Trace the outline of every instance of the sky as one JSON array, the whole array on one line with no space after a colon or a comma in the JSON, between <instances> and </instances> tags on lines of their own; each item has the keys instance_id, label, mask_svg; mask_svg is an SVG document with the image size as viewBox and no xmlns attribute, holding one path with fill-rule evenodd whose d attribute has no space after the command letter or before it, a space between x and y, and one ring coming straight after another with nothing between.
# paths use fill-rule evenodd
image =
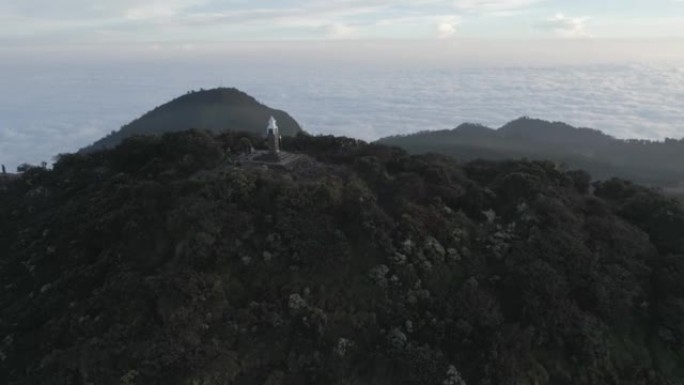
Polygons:
<instances>
[{"instance_id":1,"label":"sky","mask_svg":"<svg viewBox=\"0 0 684 385\"><path fill-rule=\"evenodd\" d=\"M335 39L436 39L473 38L499 39L574 38L661 38L684 37L684 0L372 0L47 0L0 0L0 45L27 46L85 44L184 44L190 47L194 44L233 41L328 40Z\"/></svg>"},{"instance_id":2,"label":"sky","mask_svg":"<svg viewBox=\"0 0 684 385\"><path fill-rule=\"evenodd\" d=\"M681 102L684 98L684 0L125 0L0 0L0 162L12 168L23 162L38 163L60 153L76 151L168 100L200 87L235 86L273 107L289 111L309 132L351 136L369 140L392 134L454 127L466 121L496 126L524 115L599 129L617 137L659 139L684 136Z\"/></svg>"}]
</instances>

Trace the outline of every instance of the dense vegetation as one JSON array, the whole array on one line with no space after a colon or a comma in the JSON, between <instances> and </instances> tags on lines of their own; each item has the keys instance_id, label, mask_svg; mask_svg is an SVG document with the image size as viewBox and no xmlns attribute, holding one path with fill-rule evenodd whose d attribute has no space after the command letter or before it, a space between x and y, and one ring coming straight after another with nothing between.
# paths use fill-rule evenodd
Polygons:
<instances>
[{"instance_id":1,"label":"dense vegetation","mask_svg":"<svg viewBox=\"0 0 684 385\"><path fill-rule=\"evenodd\" d=\"M663 141L631 140L620 140L596 130L573 127L564 123L522 118L507 124L496 130L479 125L464 124L452 130L422 132L410 135L382 138L379 143L399 146L412 153L436 152L452 156L461 161L480 159L498 160L527 158L538 160L549 160L575 168L585 169L598 179L607 179L615 176L651 185L666 186L677 185L684 181L684 140L667 139Z\"/></svg>"},{"instance_id":2,"label":"dense vegetation","mask_svg":"<svg viewBox=\"0 0 684 385\"><path fill-rule=\"evenodd\" d=\"M209 130L215 133L223 132L228 130L248 132L257 135L265 133L267 123L271 115L278 120L281 135L291 136L303 131L298 123L286 112L269 108L245 93L233 88L218 88L209 90L192 91L150 111L139 118L122 127L119 131L115 131L81 151L91 151L114 147L120 143L126 138L136 135L157 135L169 132L182 131L191 128Z\"/></svg>"},{"instance_id":3,"label":"dense vegetation","mask_svg":"<svg viewBox=\"0 0 684 385\"><path fill-rule=\"evenodd\" d=\"M442 155L411 156L399 149L344 138L299 136L283 141L286 148L307 154L312 160L291 171L250 168L235 164L227 152L240 147L241 135L228 133L216 138L199 130L154 137L134 137L112 150L62 156L52 170L32 168L0 195L0 384L446 384L684 384L684 213L679 204L645 188L615 178L591 187L589 175L581 171L563 172L547 161L478 161L461 165Z\"/></svg>"}]
</instances>

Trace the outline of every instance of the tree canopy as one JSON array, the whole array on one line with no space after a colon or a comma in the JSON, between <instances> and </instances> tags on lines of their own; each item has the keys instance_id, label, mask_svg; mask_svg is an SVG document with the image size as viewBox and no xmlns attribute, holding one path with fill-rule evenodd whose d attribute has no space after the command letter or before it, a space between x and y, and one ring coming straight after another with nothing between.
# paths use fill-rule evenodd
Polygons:
<instances>
[{"instance_id":1,"label":"tree canopy","mask_svg":"<svg viewBox=\"0 0 684 385\"><path fill-rule=\"evenodd\" d=\"M214 134L198 130L127 139L113 150L61 155L53 169L30 168L0 195L0 382L10 384L511 384L681 384L684 379L684 217L680 204L642 186L615 178L590 186L586 172L560 170L552 161L477 161L462 165L443 155L411 155L400 149L343 138L300 135L284 139L284 146L310 159L294 169L268 169L238 165L232 157L247 139L258 146L259 138L235 133Z\"/></svg>"}]
</instances>

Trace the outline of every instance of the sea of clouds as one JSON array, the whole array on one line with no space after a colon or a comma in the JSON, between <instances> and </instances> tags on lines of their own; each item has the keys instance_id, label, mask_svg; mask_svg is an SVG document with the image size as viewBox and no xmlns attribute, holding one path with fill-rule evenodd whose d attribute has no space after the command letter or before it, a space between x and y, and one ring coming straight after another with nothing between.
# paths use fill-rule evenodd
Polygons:
<instances>
[{"instance_id":1,"label":"sea of clouds","mask_svg":"<svg viewBox=\"0 0 684 385\"><path fill-rule=\"evenodd\" d=\"M337 68L313 66L279 65L277 61L253 63L243 61L212 63L187 61L170 63L80 62L76 59L71 62L0 63L0 162L12 170L22 163L50 162L56 154L76 151L155 107L191 90L221 86L237 87L271 107L286 110L310 133L341 135L371 140L386 136L425 130L452 128L464 122L474 122L496 127L521 116L528 116L599 129L616 137L660 139L684 137L684 67L676 65L614 64L589 65L436 67L432 68L379 66Z\"/></svg>"}]
</instances>

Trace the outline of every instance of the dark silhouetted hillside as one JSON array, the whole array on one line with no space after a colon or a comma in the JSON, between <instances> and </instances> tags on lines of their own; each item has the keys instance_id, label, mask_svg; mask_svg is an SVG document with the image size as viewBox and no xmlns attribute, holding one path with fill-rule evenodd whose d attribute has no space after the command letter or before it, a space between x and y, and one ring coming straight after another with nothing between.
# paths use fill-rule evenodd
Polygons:
<instances>
[{"instance_id":1,"label":"dark silhouetted hillside","mask_svg":"<svg viewBox=\"0 0 684 385\"><path fill-rule=\"evenodd\" d=\"M125 138L135 135L155 135L171 132L186 130L192 128L209 130L215 133L223 132L228 130L252 133L256 135L260 135L265 132L268 119L272 116L277 119L281 135L286 136L295 135L303 130L298 124L287 112L272 109L260 103L248 94L233 88L219 88L210 90L193 91L158 107L96 142L81 151L90 151L117 146Z\"/></svg>"},{"instance_id":2,"label":"dark silhouetted hillside","mask_svg":"<svg viewBox=\"0 0 684 385\"><path fill-rule=\"evenodd\" d=\"M676 385L684 382L684 212L679 204L648 189L615 178L590 187L587 172L559 170L551 161L479 161L461 165L441 155L409 155L403 150L344 138L300 136L283 139L285 149L306 154L310 160L289 171L239 165L226 151L242 148L242 135L226 133L216 137L200 130L151 137L133 137L112 150L61 156L52 170L30 168L0 196L0 383L65 385L178 384L399 384Z\"/></svg>"},{"instance_id":3,"label":"dark silhouetted hillside","mask_svg":"<svg viewBox=\"0 0 684 385\"><path fill-rule=\"evenodd\" d=\"M600 179L619 177L651 185L677 185L684 180L684 140L668 139L662 142L641 140L620 140L593 129L578 128L559 122L549 122L536 119L522 118L511 122L496 130L479 125L465 124L451 130L429 131L403 136L397 136L380 139L378 143L399 146L412 153L436 152L452 156L461 161L468 161L476 159L527 159L548 160L568 167L585 169Z\"/></svg>"}]
</instances>

